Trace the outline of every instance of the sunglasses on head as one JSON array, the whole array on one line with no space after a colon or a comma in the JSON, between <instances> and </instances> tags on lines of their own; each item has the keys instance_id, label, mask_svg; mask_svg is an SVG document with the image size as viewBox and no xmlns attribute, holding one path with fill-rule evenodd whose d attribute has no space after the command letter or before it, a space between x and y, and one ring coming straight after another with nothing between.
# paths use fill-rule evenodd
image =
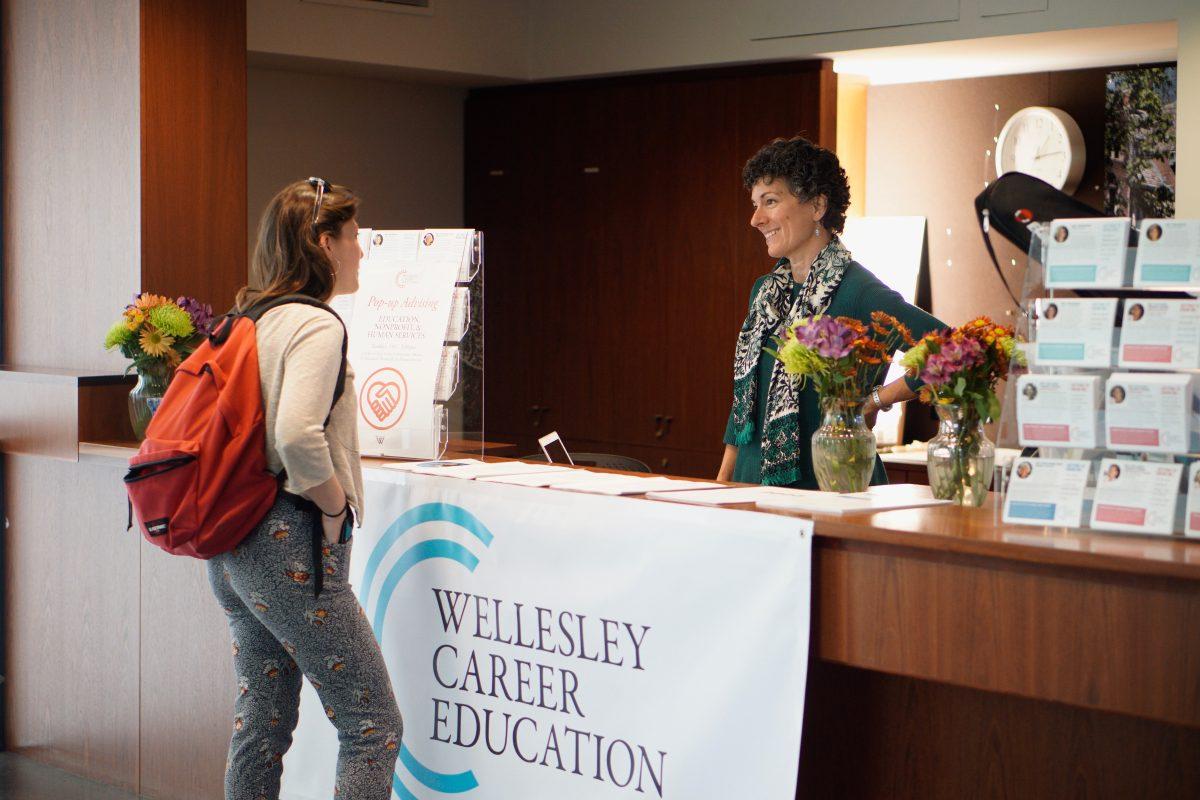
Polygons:
<instances>
[{"instance_id":1,"label":"sunglasses on head","mask_svg":"<svg viewBox=\"0 0 1200 800\"><path fill-rule=\"evenodd\" d=\"M311 224L315 232L321 206L325 193L331 189L329 182L322 178L316 177L310 177L306 180L314 189L316 193L312 220Z\"/></svg>"}]
</instances>

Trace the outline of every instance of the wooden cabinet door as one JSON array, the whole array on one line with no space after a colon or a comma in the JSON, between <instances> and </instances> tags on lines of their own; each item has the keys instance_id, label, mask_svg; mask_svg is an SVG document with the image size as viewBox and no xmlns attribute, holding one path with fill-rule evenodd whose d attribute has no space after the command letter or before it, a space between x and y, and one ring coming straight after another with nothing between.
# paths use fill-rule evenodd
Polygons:
<instances>
[{"instance_id":1,"label":"wooden cabinet door","mask_svg":"<svg viewBox=\"0 0 1200 800\"><path fill-rule=\"evenodd\" d=\"M751 211L740 173L747 158L773 137L805 133L826 144L832 139L828 67L784 65L739 71L693 72L473 92L468 111L468 225L489 226L486 391L488 431L526 435L556 428L567 439L718 454L731 399L733 350L754 278L772 269L760 235L747 225ZM512 175L495 176L492 163L514 163Z\"/></svg>"},{"instance_id":2,"label":"wooden cabinet door","mask_svg":"<svg viewBox=\"0 0 1200 800\"><path fill-rule=\"evenodd\" d=\"M537 246L535 219L539 192L544 183L541 133L533 98L521 95L469 98L466 111L465 224L485 232L485 289L483 310L485 350L484 379L485 431L501 434L531 434L543 426L550 388L547 377L536 356L549 332L541 300L546 297L543 248Z\"/></svg>"}]
</instances>

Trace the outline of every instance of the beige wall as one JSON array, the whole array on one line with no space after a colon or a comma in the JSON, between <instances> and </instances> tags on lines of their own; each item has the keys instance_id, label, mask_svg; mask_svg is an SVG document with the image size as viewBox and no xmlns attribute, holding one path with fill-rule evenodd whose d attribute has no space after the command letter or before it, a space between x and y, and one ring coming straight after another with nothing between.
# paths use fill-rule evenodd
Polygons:
<instances>
[{"instance_id":1,"label":"beige wall","mask_svg":"<svg viewBox=\"0 0 1200 800\"><path fill-rule=\"evenodd\" d=\"M928 249L933 313L948 324L959 324L983 312L1000 321L1009 320L1013 305L996 274L982 243L973 203L986 181L995 178L993 161L985 154L1009 115L1028 105L1049 105L1062 108L1072 115L1082 128L1089 157L1077 198L1096 207L1103 208L1104 69L1096 69L873 87L868 90L867 137L867 214L872 215L920 215L928 217ZM992 239L1015 292L1020 293L1024 256L994 233Z\"/></svg>"},{"instance_id":2,"label":"beige wall","mask_svg":"<svg viewBox=\"0 0 1200 800\"><path fill-rule=\"evenodd\" d=\"M433 0L431 13L401 12L297 0L247 0L248 47L251 52L311 57L405 68L424 72L518 80L528 76L528 0Z\"/></svg>"},{"instance_id":3,"label":"beige wall","mask_svg":"<svg viewBox=\"0 0 1200 800\"><path fill-rule=\"evenodd\" d=\"M868 85L864 79L839 74L837 89L837 111L836 152L840 162L846 173L851 191L847 216L864 216L866 212L866 155L867 149L866 126Z\"/></svg>"},{"instance_id":4,"label":"beige wall","mask_svg":"<svg viewBox=\"0 0 1200 800\"><path fill-rule=\"evenodd\" d=\"M462 224L463 168L463 105L465 90L453 87L409 84L391 81L252 68L248 73L248 207L251 244L263 209L275 191L291 181L314 175L351 187L362 200L359 221L363 227L419 228L424 227L458 227Z\"/></svg>"},{"instance_id":5,"label":"beige wall","mask_svg":"<svg viewBox=\"0 0 1200 800\"><path fill-rule=\"evenodd\" d=\"M3 350L0 361L25 366L95 369L102 374L121 372L126 362L119 354L104 352L101 345L106 330L140 286L139 3L135 0L113 0L100 5L89 0L15 0L2 4L4 209Z\"/></svg>"}]
</instances>

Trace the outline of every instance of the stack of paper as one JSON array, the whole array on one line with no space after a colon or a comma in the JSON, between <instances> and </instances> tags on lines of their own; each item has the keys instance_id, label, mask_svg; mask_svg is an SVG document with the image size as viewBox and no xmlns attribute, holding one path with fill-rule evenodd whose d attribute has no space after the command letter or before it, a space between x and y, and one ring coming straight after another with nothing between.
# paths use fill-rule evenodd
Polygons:
<instances>
[{"instance_id":1,"label":"stack of paper","mask_svg":"<svg viewBox=\"0 0 1200 800\"><path fill-rule=\"evenodd\" d=\"M723 484L681 480L662 477L645 477L606 473L598 473L594 480L572 482L562 488L573 491L611 495L635 495L653 492L666 492L704 490L723 487Z\"/></svg>"},{"instance_id":2,"label":"stack of paper","mask_svg":"<svg viewBox=\"0 0 1200 800\"><path fill-rule=\"evenodd\" d=\"M948 504L949 500L934 499L929 487L909 484L896 484L873 487L865 492L842 494L808 490L795 490L789 493L770 496L756 501L759 507L771 509L828 514L839 514L859 512L872 512Z\"/></svg>"},{"instance_id":3,"label":"stack of paper","mask_svg":"<svg viewBox=\"0 0 1200 800\"><path fill-rule=\"evenodd\" d=\"M785 494L796 490L779 487L752 486L742 487L703 489L682 491L652 491L647 493L647 497L652 499L712 506L746 504L781 494Z\"/></svg>"},{"instance_id":4,"label":"stack of paper","mask_svg":"<svg viewBox=\"0 0 1200 800\"><path fill-rule=\"evenodd\" d=\"M413 461L401 461L382 464L382 468L405 472L416 472L420 471L424 474L444 474L446 469L462 466L483 464L479 459L464 458L460 459Z\"/></svg>"},{"instance_id":5,"label":"stack of paper","mask_svg":"<svg viewBox=\"0 0 1200 800\"><path fill-rule=\"evenodd\" d=\"M597 473L581 469L572 469L564 467L558 467L553 471L546 471L530 474L486 475L481 476L477 479L482 481L532 487L556 487L569 484L578 481L586 481L602 473Z\"/></svg>"},{"instance_id":6,"label":"stack of paper","mask_svg":"<svg viewBox=\"0 0 1200 800\"><path fill-rule=\"evenodd\" d=\"M529 463L517 461L509 462L475 463L448 467L439 470L427 469L413 470L422 474L433 474L466 479L483 479L488 477L503 476L569 472L569 468L543 463Z\"/></svg>"}]
</instances>

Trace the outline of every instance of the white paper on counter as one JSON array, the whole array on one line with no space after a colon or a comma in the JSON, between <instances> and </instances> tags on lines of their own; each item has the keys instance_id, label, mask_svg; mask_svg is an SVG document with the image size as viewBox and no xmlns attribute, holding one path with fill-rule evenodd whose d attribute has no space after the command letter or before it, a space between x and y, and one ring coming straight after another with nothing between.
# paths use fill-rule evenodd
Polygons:
<instances>
[{"instance_id":1,"label":"white paper on counter","mask_svg":"<svg viewBox=\"0 0 1200 800\"><path fill-rule=\"evenodd\" d=\"M644 477L624 475L614 475L615 480L611 479L583 483L575 482L565 486L567 490L616 496L646 494L650 492L666 492L723 488L725 484L680 480L662 477Z\"/></svg>"},{"instance_id":2,"label":"white paper on counter","mask_svg":"<svg viewBox=\"0 0 1200 800\"><path fill-rule=\"evenodd\" d=\"M758 500L756 504L760 507L770 509L829 514L841 514L859 512L873 512L950 504L948 500L935 499L929 487L910 484L893 484L868 488L868 491L843 494L810 490L797 490L785 495L777 495Z\"/></svg>"},{"instance_id":3,"label":"white paper on counter","mask_svg":"<svg viewBox=\"0 0 1200 800\"><path fill-rule=\"evenodd\" d=\"M574 469L566 467L560 467L558 471L550 472L544 471L536 473L530 473L499 475L483 475L476 479L480 481L532 487L550 487L554 485L563 485L576 481L586 481L601 473L597 473L582 469Z\"/></svg>"},{"instance_id":4,"label":"white paper on counter","mask_svg":"<svg viewBox=\"0 0 1200 800\"><path fill-rule=\"evenodd\" d=\"M759 486L748 487L731 487L715 489L680 491L654 491L647 493L647 498L665 501L714 506L754 503L774 495L800 491L783 487Z\"/></svg>"}]
</instances>

